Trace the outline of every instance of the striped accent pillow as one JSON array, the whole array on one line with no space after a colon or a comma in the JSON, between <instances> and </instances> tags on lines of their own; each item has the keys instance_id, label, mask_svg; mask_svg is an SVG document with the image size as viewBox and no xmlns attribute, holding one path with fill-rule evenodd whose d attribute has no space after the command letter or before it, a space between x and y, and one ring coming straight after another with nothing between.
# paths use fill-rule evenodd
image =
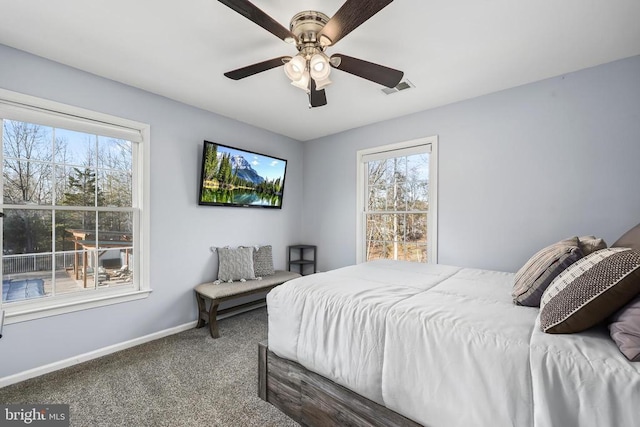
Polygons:
<instances>
[{"instance_id":1,"label":"striped accent pillow","mask_svg":"<svg viewBox=\"0 0 640 427\"><path fill-rule=\"evenodd\" d=\"M583 331L603 321L640 293L640 251L624 248L608 248L593 253L576 262L559 275L546 290L541 300L540 311L541 330L548 333L571 333Z\"/></svg>"},{"instance_id":2,"label":"striped accent pillow","mask_svg":"<svg viewBox=\"0 0 640 427\"><path fill-rule=\"evenodd\" d=\"M514 303L525 306L538 307L540 304L540 298L553 279L568 267L579 259L582 258L583 254L579 246L579 241L578 237L572 237L553 244L542 249L532 256L522 268L516 273L512 295Z\"/></svg>"}]
</instances>

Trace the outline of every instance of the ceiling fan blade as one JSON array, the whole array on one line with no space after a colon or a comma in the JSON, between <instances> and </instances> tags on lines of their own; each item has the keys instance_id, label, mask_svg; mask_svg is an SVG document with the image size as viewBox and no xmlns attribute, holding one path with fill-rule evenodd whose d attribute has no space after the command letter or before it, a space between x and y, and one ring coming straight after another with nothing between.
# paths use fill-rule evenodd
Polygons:
<instances>
[{"instance_id":1,"label":"ceiling fan blade","mask_svg":"<svg viewBox=\"0 0 640 427\"><path fill-rule=\"evenodd\" d=\"M357 76L380 84L387 87L392 88L396 86L402 79L405 74L401 71L377 64L348 56L340 54L333 54L330 62L333 67L346 72Z\"/></svg>"},{"instance_id":2,"label":"ceiling fan blade","mask_svg":"<svg viewBox=\"0 0 640 427\"><path fill-rule=\"evenodd\" d=\"M245 0L218 0L235 11L268 31L284 41L287 41L287 39L296 40L296 36L287 29L249 1Z\"/></svg>"},{"instance_id":3,"label":"ceiling fan blade","mask_svg":"<svg viewBox=\"0 0 640 427\"><path fill-rule=\"evenodd\" d=\"M289 56L283 56L281 57L275 58L231 71L224 73L225 76L231 79L235 80L239 80L264 71L284 65L286 61L292 58Z\"/></svg>"},{"instance_id":4,"label":"ceiling fan blade","mask_svg":"<svg viewBox=\"0 0 640 427\"><path fill-rule=\"evenodd\" d=\"M316 90L316 86L315 82L312 78L310 81L311 86L311 90L309 92L309 103L311 108L323 106L327 104L326 94L324 89Z\"/></svg>"},{"instance_id":5,"label":"ceiling fan blade","mask_svg":"<svg viewBox=\"0 0 640 427\"><path fill-rule=\"evenodd\" d=\"M327 23L317 36L324 46L334 45L341 39L373 16L394 0L347 0L336 13Z\"/></svg>"}]
</instances>

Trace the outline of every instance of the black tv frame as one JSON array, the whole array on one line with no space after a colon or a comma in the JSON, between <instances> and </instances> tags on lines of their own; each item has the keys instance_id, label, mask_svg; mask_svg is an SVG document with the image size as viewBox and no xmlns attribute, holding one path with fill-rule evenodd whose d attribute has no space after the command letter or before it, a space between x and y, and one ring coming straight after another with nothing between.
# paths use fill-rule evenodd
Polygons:
<instances>
[{"instance_id":1,"label":"black tv frame","mask_svg":"<svg viewBox=\"0 0 640 427\"><path fill-rule=\"evenodd\" d=\"M204 140L202 152L199 184L198 191L198 205L205 206L239 207L241 207L275 209L281 209L284 196L285 184L288 161L285 159L246 149L206 140ZM284 170L281 181L279 196L280 205L268 205L245 203L223 202L211 202L203 200L205 171L206 155L208 145L215 145L215 146L233 150L250 155L257 155L271 160L275 160L284 162Z\"/></svg>"}]
</instances>

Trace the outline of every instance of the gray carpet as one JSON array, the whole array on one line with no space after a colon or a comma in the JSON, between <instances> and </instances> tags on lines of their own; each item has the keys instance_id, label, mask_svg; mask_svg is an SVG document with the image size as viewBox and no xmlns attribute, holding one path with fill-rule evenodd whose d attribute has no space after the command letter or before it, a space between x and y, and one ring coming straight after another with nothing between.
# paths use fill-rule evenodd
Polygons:
<instances>
[{"instance_id":1,"label":"gray carpet","mask_svg":"<svg viewBox=\"0 0 640 427\"><path fill-rule=\"evenodd\" d=\"M267 316L265 307L219 321L221 337L215 340L210 337L207 328L193 329L62 370L0 389L0 402L39 404L65 403L70 405L71 426L190 426L194 425L227 426L298 426L273 406L257 398L257 344L267 337Z\"/></svg>"}]
</instances>

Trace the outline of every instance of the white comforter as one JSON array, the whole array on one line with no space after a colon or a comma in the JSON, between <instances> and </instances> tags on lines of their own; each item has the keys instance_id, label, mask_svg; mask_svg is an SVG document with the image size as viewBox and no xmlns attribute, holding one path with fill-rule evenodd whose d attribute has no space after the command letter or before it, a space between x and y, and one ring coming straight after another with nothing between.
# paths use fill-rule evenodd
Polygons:
<instances>
[{"instance_id":1,"label":"white comforter","mask_svg":"<svg viewBox=\"0 0 640 427\"><path fill-rule=\"evenodd\" d=\"M577 427L590 426L635 427L640 426L640 362L630 362L622 355L610 336L606 327L597 327L579 334L561 335L544 334L541 330L537 319L531 340L531 372L533 381L535 422L537 427Z\"/></svg>"},{"instance_id":2,"label":"white comforter","mask_svg":"<svg viewBox=\"0 0 640 427\"><path fill-rule=\"evenodd\" d=\"M588 335L559 336L543 334L536 325L538 309L514 306L510 298L514 274L447 266L381 260L302 277L274 289L267 296L269 316L269 348L277 355L297 362L309 369L422 424L435 427L472 426L625 426L640 413L632 407L640 401L640 367L625 360L610 339L595 331L595 339Z\"/></svg>"}]
</instances>

